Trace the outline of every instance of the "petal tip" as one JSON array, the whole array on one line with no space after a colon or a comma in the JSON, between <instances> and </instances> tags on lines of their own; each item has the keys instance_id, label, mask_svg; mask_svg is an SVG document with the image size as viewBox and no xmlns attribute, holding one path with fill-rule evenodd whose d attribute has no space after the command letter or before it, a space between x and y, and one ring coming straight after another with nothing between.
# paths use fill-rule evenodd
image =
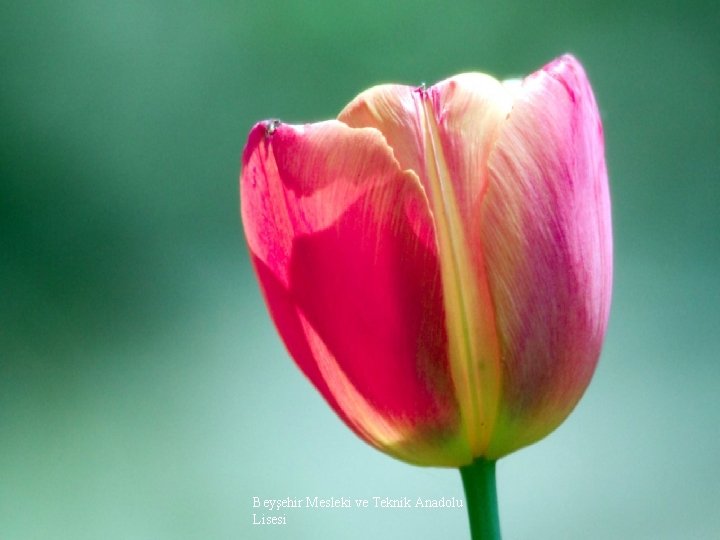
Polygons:
<instances>
[{"instance_id":1,"label":"petal tip","mask_svg":"<svg viewBox=\"0 0 720 540\"><path fill-rule=\"evenodd\" d=\"M250 131L248 135L247 141L242 153L242 166L245 167L249 162L251 156L259 144L264 138L267 121L262 121L255 124Z\"/></svg>"},{"instance_id":2,"label":"petal tip","mask_svg":"<svg viewBox=\"0 0 720 540\"><path fill-rule=\"evenodd\" d=\"M542 68L542 71L546 73L566 86L571 85L577 85L587 80L587 76L583 67L576 57L571 54L567 53L552 61Z\"/></svg>"},{"instance_id":3,"label":"petal tip","mask_svg":"<svg viewBox=\"0 0 720 540\"><path fill-rule=\"evenodd\" d=\"M562 73L569 69L573 70L578 68L582 69L581 65L577 58L572 53L566 53L549 62L540 70L549 73Z\"/></svg>"},{"instance_id":4,"label":"petal tip","mask_svg":"<svg viewBox=\"0 0 720 540\"><path fill-rule=\"evenodd\" d=\"M247 142L242 154L242 165L245 166L249 161L252 154L261 142L273 136L276 132L283 124L279 119L268 119L256 123L249 132Z\"/></svg>"},{"instance_id":5,"label":"petal tip","mask_svg":"<svg viewBox=\"0 0 720 540\"><path fill-rule=\"evenodd\" d=\"M592 92L588 78L582 65L573 54L566 53L553 60L534 73L527 77L523 83L531 81L542 88L548 88L559 83L562 87L570 100L573 104L577 104L592 96Z\"/></svg>"}]
</instances>

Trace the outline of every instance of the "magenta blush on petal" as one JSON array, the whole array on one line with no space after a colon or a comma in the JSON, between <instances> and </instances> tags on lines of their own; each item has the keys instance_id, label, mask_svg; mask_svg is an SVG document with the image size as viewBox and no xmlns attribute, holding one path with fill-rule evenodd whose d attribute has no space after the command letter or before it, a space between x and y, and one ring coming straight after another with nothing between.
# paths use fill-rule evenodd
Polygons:
<instances>
[{"instance_id":1,"label":"magenta blush on petal","mask_svg":"<svg viewBox=\"0 0 720 540\"><path fill-rule=\"evenodd\" d=\"M336 121L300 127L279 125L271 136L251 137L256 146L246 152L241 186L243 203L242 212L248 241L273 319L296 362L346 422L367 441L408 461L424 462L422 447L457 437L458 413L448 369L444 311L434 231L427 201L415 175L401 171L383 137L374 129L352 129Z\"/></svg>"},{"instance_id":2,"label":"magenta blush on petal","mask_svg":"<svg viewBox=\"0 0 720 540\"><path fill-rule=\"evenodd\" d=\"M575 59L566 55L526 79L517 91L515 103L489 161L491 179L483 219L483 243L485 247L502 340L504 361L501 425L491 451L501 455L539 439L553 429L568 415L586 388L595 369L609 314L612 273L612 256L609 196L599 115L585 73Z\"/></svg>"}]
</instances>

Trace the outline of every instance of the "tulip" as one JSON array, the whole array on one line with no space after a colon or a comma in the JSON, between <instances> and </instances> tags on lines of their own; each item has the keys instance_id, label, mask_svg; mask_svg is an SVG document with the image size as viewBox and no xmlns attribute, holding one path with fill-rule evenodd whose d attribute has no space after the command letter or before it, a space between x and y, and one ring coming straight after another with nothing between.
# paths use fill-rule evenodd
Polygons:
<instances>
[{"instance_id":1,"label":"tulip","mask_svg":"<svg viewBox=\"0 0 720 540\"><path fill-rule=\"evenodd\" d=\"M612 273L611 219L602 127L595 99L583 68L575 58L565 54L524 79L501 82L483 73L458 74L429 88L381 84L358 95L334 120L299 126L266 120L252 127L242 158L241 214L253 264L272 318L292 358L337 414L359 437L383 452L412 464L460 467L466 487L478 474L492 477L490 499L494 496L494 461L549 434L569 415L589 383L599 356L609 314Z\"/></svg>"}]
</instances>

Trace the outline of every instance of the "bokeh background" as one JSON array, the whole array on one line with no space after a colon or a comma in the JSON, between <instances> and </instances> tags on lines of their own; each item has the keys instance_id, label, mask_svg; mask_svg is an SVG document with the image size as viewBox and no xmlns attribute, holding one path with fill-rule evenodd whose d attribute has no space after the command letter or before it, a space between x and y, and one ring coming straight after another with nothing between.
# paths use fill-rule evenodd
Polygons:
<instances>
[{"instance_id":1,"label":"bokeh background","mask_svg":"<svg viewBox=\"0 0 720 540\"><path fill-rule=\"evenodd\" d=\"M605 349L591 387L571 418L549 438L498 463L502 527L507 539L720 539L720 73L720 9L715 1L384 2L220 1L207 3L159 0L7 1L0 4L0 537L4 540L366 538L462 538L468 535L464 511L289 511L285 528L252 526L252 497L321 496L462 497L457 471L411 467L375 452L346 430L290 362L268 318L249 264L238 215L239 156L252 123L270 116L297 123L333 117L357 92L378 82L430 83L460 71L481 70L503 77L524 75L567 50L579 56L591 78L604 119L613 201L616 253L614 305Z\"/></svg>"}]
</instances>

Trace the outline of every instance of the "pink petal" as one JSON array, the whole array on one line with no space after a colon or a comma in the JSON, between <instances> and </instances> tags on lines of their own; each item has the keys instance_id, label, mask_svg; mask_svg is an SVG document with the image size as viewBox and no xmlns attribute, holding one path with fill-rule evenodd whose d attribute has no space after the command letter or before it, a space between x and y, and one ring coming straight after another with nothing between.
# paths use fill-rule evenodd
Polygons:
<instances>
[{"instance_id":1,"label":"pink petal","mask_svg":"<svg viewBox=\"0 0 720 540\"><path fill-rule=\"evenodd\" d=\"M242 218L253 260L273 318L289 350L298 365L348 425L370 443L395 456L410 462L455 465L467 462L469 453L459 436L458 412L448 365L441 278L433 226L427 200L414 172L402 172L383 136L376 129L352 129L338 121L300 127L283 125L268 130L268 124L259 124L252 130L244 154L241 181Z\"/></svg>"},{"instance_id":2,"label":"pink petal","mask_svg":"<svg viewBox=\"0 0 720 540\"><path fill-rule=\"evenodd\" d=\"M490 182L483 209L481 233L502 342L504 372L500 416L488 457L498 457L547 435L569 414L588 384L596 365L609 314L612 273L611 217L601 121L590 85L580 64L571 56L563 56L527 78L513 90L516 100L508 120L502 129L489 162Z\"/></svg>"}]
</instances>

